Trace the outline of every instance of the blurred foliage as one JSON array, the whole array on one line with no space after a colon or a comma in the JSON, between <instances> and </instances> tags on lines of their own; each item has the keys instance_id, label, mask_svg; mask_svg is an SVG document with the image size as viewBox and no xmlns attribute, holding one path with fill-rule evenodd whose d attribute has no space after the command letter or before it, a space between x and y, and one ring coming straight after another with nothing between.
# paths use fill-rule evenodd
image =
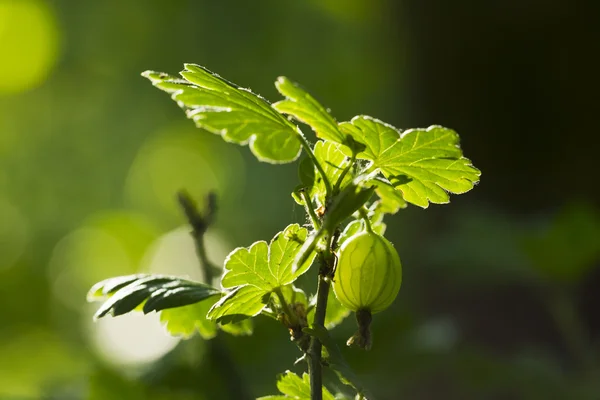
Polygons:
<instances>
[{"instance_id":1,"label":"blurred foliage","mask_svg":"<svg viewBox=\"0 0 600 400\"><path fill-rule=\"evenodd\" d=\"M227 378L212 367L218 359L198 336L184 342L166 335L157 316L136 315L92 323L95 307L84 303L88 286L107 277L143 272L176 274L199 278L193 245L175 201L175 192L184 187L197 199L213 188L219 196L218 221L207 237L209 256L218 264L232 248L270 237L291 222L303 222L304 212L289 196L297 182L296 165L274 166L258 163L247 151L194 128L176 107L138 75L146 69L177 71L183 62L196 62L249 87L271 100L279 99L271 79L283 74L300 83L345 121L360 111L402 127L438 123L458 130L464 150L487 177L473 194L423 212L411 206L386 222L389 237L399 250L404 268L404 285L392 309L373 320L374 348L368 353L342 348L343 355L377 399L596 399L600 397L600 324L596 316L600 301L599 221L600 188L593 184L599 136L594 132L597 74L588 56L598 41L596 3L576 2L421 2L413 0L240 1L130 1L0 0L0 395L2 399L226 399ZM258 319L252 336L224 338L252 395L277 393L276 379L299 355L284 328L268 319ZM332 335L340 347L356 327L349 317ZM343 391L331 376L325 381L332 392ZM311 289L315 278L310 272L301 282ZM301 365L292 370L302 376Z\"/></svg>"}]
</instances>

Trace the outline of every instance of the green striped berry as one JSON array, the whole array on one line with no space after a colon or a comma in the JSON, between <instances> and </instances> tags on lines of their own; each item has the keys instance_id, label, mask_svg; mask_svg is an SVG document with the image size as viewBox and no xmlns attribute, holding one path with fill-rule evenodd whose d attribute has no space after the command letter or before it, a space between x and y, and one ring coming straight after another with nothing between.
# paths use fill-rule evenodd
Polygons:
<instances>
[{"instance_id":1,"label":"green striped berry","mask_svg":"<svg viewBox=\"0 0 600 400\"><path fill-rule=\"evenodd\" d=\"M402 278L402 269L400 259L397 252L391 243L381 235L371 232L362 232L347 240L341 247L334 279L333 288L337 298L347 308L354 311L364 310L370 313L376 313L384 310L392 304L400 289Z\"/></svg>"}]
</instances>

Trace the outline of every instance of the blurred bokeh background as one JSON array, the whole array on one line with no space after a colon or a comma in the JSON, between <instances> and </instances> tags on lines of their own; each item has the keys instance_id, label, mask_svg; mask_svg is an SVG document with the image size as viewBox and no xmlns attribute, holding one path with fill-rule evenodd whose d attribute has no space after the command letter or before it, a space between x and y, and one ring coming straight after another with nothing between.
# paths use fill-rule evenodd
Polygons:
<instances>
[{"instance_id":1,"label":"blurred bokeh background","mask_svg":"<svg viewBox=\"0 0 600 400\"><path fill-rule=\"evenodd\" d=\"M218 137L196 129L170 99L139 76L146 68L176 73L185 61L198 63L273 100L279 99L272 83L281 74L299 82L344 121L358 114L372 115L401 128L442 124L460 132L464 152L482 171L482 182L470 193L424 211L413 206L388 219L388 231L404 262L404 284L392 309L375 317L373 351L342 350L366 386L380 399L600 399L600 200L598 157L598 69L600 10L598 3L566 0L544 1L347 0L259 1L128 0L124 1L0 0L0 399L225 399L230 378L219 373L201 338L184 341L166 336L156 316L134 315L91 322L97 305L85 303L85 293L97 280L144 270L200 277L191 239L173 195L182 187L198 198L215 189L219 197L218 221L207 237L209 256L217 263L233 248L271 237L288 223L305 218L289 195L296 184L296 164L275 167L257 162L246 148L226 144ZM290 368L298 354L283 327L265 318L257 318L254 337L224 338L252 395L276 394L275 375ZM350 317L333 333L340 346L356 327Z\"/></svg>"}]
</instances>

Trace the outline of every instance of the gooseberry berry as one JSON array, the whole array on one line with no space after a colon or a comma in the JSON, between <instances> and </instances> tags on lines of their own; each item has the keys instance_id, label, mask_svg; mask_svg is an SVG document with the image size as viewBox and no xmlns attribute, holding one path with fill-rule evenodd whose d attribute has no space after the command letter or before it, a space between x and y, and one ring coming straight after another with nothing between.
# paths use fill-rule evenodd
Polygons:
<instances>
[{"instance_id":1,"label":"gooseberry berry","mask_svg":"<svg viewBox=\"0 0 600 400\"><path fill-rule=\"evenodd\" d=\"M374 232L364 231L353 236L344 242L339 252L333 285L334 292L338 300L347 308L356 312L356 316L359 327L359 331L348 340L348 345L356 344L360 347L368 349L371 347L371 341L369 328L373 314L384 310L392 304L400 289L402 278L402 269L400 259L397 252L391 243L384 237Z\"/></svg>"},{"instance_id":2,"label":"gooseberry berry","mask_svg":"<svg viewBox=\"0 0 600 400\"><path fill-rule=\"evenodd\" d=\"M365 231L357 234L345 241L340 250L334 279L333 288L336 296L343 305L353 311L367 310L373 314L384 310L392 304L400 289L402 277L402 271L400 259L397 252L391 243L385 238L377 233Z\"/></svg>"}]
</instances>

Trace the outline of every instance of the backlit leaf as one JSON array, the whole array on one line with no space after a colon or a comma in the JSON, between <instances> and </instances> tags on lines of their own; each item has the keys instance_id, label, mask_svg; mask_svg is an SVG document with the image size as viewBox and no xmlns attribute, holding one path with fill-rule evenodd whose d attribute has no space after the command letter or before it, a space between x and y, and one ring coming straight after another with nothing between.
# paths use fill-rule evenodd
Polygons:
<instances>
[{"instance_id":1,"label":"backlit leaf","mask_svg":"<svg viewBox=\"0 0 600 400\"><path fill-rule=\"evenodd\" d=\"M237 323L221 324L218 325L221 330L232 335L237 336L247 336L253 334L253 321L250 319L245 319Z\"/></svg>"},{"instance_id":2,"label":"backlit leaf","mask_svg":"<svg viewBox=\"0 0 600 400\"><path fill-rule=\"evenodd\" d=\"M344 139L345 135L341 132L336 121L323 106L316 101L313 97L294 83L285 77L279 77L275 83L277 90L287 98L272 105L273 107L282 113L288 114L294 117L295 119L308 125L313 129L318 137L325 140L330 140L339 143L344 143Z\"/></svg>"},{"instance_id":3,"label":"backlit leaf","mask_svg":"<svg viewBox=\"0 0 600 400\"><path fill-rule=\"evenodd\" d=\"M246 318L258 315L266 306L269 298L269 293L263 289L252 285L247 285L243 286L239 286L220 299L208 312L207 317L212 320L216 320L224 324L241 321Z\"/></svg>"},{"instance_id":4,"label":"backlit leaf","mask_svg":"<svg viewBox=\"0 0 600 400\"><path fill-rule=\"evenodd\" d=\"M166 330L173 336L181 336L185 338L191 337L197 331L205 339L210 339L217 335L217 326L216 322L207 319L207 314L209 310L219 298L219 296L213 296L204 301L181 307L166 309L160 312L160 317L161 321L165 326Z\"/></svg>"},{"instance_id":5,"label":"backlit leaf","mask_svg":"<svg viewBox=\"0 0 600 400\"><path fill-rule=\"evenodd\" d=\"M185 64L185 70L181 72L181 78L154 71L146 71L142 75L150 80L158 88L170 94L185 111L188 118L193 119L197 126L222 136L224 140L243 145L248 144L252 152L259 160L274 163L284 163L293 161L300 155L301 145L297 135L301 134L298 128L277 111L263 98L222 78L203 67L192 64Z\"/></svg>"},{"instance_id":6,"label":"backlit leaf","mask_svg":"<svg viewBox=\"0 0 600 400\"><path fill-rule=\"evenodd\" d=\"M145 313L193 304L215 295L220 295L221 291L203 283L191 281L174 276L141 274L109 279L98 283L91 288L88 294L88 301L102 300L108 298L95 314L94 319L100 318L108 314L115 316L121 315L140 308Z\"/></svg>"},{"instance_id":7,"label":"backlit leaf","mask_svg":"<svg viewBox=\"0 0 600 400\"><path fill-rule=\"evenodd\" d=\"M407 202L426 208L431 203L447 203L449 199L448 193L460 194L469 191L479 181L480 171L473 167L470 161L462 156L462 152L459 146L459 138L455 131L439 126L432 126L426 129L411 129L402 133L391 125L367 116L357 116L350 122L340 123L340 129L353 137L357 141L366 145L366 149L358 154L358 158L374 161L371 168L380 170Z\"/></svg>"},{"instance_id":8,"label":"backlit leaf","mask_svg":"<svg viewBox=\"0 0 600 400\"><path fill-rule=\"evenodd\" d=\"M257 400L288 399L310 400L310 381L308 373L303 374L302 378L290 371L286 371L286 373L278 376L277 389L285 396L267 396L258 398ZM323 400L335 400L334 396L324 386L322 390L323 394Z\"/></svg>"},{"instance_id":9,"label":"backlit leaf","mask_svg":"<svg viewBox=\"0 0 600 400\"><path fill-rule=\"evenodd\" d=\"M274 237L269 245L263 241L256 242L249 248L237 248L225 259L225 274L222 280L222 286L227 287L249 284L268 292L278 287L286 285L292 282L308 268L314 258L314 252L299 271L292 271L292 265L295 257L307 237L308 231L297 224L292 224Z\"/></svg>"}]
</instances>

